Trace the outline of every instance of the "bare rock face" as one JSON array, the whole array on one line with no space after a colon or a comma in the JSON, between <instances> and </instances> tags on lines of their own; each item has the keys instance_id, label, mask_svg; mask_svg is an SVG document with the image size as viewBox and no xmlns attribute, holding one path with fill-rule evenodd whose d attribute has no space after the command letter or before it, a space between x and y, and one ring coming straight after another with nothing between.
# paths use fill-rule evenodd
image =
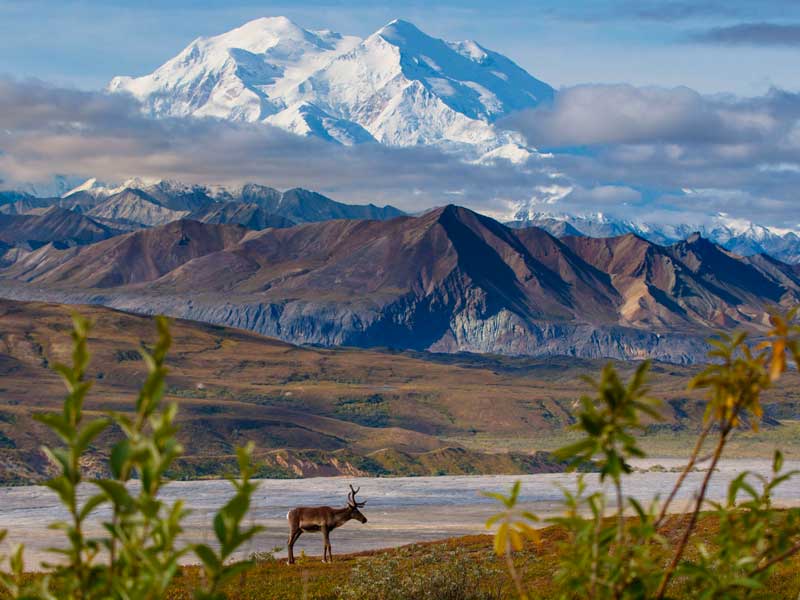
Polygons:
<instances>
[{"instance_id":1,"label":"bare rock face","mask_svg":"<svg viewBox=\"0 0 800 600\"><path fill-rule=\"evenodd\" d=\"M632 235L603 239L578 237L559 240L537 228L514 230L463 208L448 206L418 217L401 217L387 221L332 221L252 232L236 226L180 221L153 229L133 232L77 249L48 248L0 270L4 297L101 304L128 311L167 315L252 330L296 343L539 356L566 355L589 358L656 359L680 363L702 360L707 348L704 340L716 330L745 327L757 334L766 330L769 306L795 304L800 298L800 277L794 268L767 257L741 258L699 237L664 248Z\"/></svg>"}]
</instances>

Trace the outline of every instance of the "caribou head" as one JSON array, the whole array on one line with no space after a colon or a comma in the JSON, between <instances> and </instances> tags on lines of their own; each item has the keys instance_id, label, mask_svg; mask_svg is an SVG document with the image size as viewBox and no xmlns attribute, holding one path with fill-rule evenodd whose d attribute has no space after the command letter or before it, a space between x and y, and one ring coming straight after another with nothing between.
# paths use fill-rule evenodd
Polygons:
<instances>
[{"instance_id":1,"label":"caribou head","mask_svg":"<svg viewBox=\"0 0 800 600\"><path fill-rule=\"evenodd\" d=\"M350 491L348 495L347 505L350 510L350 518L357 520L363 524L367 522L367 518L361 513L359 508L365 507L366 501L360 502L356 501L355 496L361 488L354 489L352 485L350 485Z\"/></svg>"}]
</instances>

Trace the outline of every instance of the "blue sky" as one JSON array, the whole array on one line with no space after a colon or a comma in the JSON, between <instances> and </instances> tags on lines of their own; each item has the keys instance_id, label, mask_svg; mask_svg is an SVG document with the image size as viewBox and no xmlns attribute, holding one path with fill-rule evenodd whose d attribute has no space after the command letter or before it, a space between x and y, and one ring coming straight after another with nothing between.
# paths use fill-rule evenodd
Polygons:
<instances>
[{"instance_id":1,"label":"blue sky","mask_svg":"<svg viewBox=\"0 0 800 600\"><path fill-rule=\"evenodd\" d=\"M218 34L257 16L286 15L307 28L331 28L347 34L367 35L396 16L411 20L428 33L448 39L471 38L514 59L533 74L556 87L585 83L625 83L668 86L685 85L704 93L730 92L740 95L761 95L771 86L796 90L800 36L790 28L800 21L800 3L779 1L747 2L732 0L727 2L561 1L448 0L440 2L331 1L175 0L169 2L108 0L0 0L0 74L38 78L54 83L88 89L100 88L115 74L140 75L151 71L197 36ZM715 30L767 23L789 27L786 43L771 44L770 35L748 39L709 39Z\"/></svg>"}]
</instances>

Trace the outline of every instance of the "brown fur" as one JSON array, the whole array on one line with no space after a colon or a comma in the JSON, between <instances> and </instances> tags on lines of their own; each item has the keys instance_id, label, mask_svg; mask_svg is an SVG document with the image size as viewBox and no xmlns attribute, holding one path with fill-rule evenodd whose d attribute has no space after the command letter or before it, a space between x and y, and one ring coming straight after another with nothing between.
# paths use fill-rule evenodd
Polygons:
<instances>
[{"instance_id":1,"label":"brown fur","mask_svg":"<svg viewBox=\"0 0 800 600\"><path fill-rule=\"evenodd\" d=\"M367 518L358 510L367 503L355 501L355 495L361 488L355 489L350 485L351 491L348 495L348 504L343 508L332 508L327 506L315 507L299 507L292 510L287 514L290 532L288 539L288 564L294 564L293 546L303 532L314 532L321 531L324 539L323 556L323 562L333 561L329 536L330 532L352 519L356 519L362 523L367 523Z\"/></svg>"}]
</instances>

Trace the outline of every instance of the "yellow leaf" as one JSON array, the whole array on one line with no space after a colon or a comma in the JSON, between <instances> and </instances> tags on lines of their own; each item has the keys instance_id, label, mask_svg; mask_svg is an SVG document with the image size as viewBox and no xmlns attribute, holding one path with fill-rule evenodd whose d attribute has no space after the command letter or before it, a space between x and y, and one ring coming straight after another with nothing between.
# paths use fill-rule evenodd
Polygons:
<instances>
[{"instance_id":1,"label":"yellow leaf","mask_svg":"<svg viewBox=\"0 0 800 600\"><path fill-rule=\"evenodd\" d=\"M523 549L524 545L523 539L519 532L513 529L510 529L509 532L511 543L513 549L519 551Z\"/></svg>"},{"instance_id":2,"label":"yellow leaf","mask_svg":"<svg viewBox=\"0 0 800 600\"><path fill-rule=\"evenodd\" d=\"M533 541L539 541L539 535L538 530L524 523L518 523L518 529L526 536Z\"/></svg>"},{"instance_id":3,"label":"yellow leaf","mask_svg":"<svg viewBox=\"0 0 800 600\"><path fill-rule=\"evenodd\" d=\"M777 340L773 346L773 353L770 368L770 381L776 381L785 370L786 366L785 345L785 340Z\"/></svg>"},{"instance_id":4,"label":"yellow leaf","mask_svg":"<svg viewBox=\"0 0 800 600\"><path fill-rule=\"evenodd\" d=\"M505 554L508 534L508 523L502 523L498 528L494 541L494 548L496 555L501 556Z\"/></svg>"}]
</instances>

